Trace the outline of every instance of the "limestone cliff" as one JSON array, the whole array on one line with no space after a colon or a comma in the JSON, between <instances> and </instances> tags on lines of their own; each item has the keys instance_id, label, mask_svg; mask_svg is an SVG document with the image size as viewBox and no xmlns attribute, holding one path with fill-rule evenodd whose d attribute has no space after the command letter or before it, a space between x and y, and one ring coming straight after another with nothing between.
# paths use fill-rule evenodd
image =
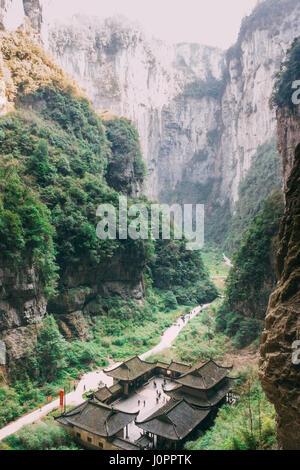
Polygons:
<instances>
[{"instance_id":1,"label":"limestone cliff","mask_svg":"<svg viewBox=\"0 0 300 470\"><path fill-rule=\"evenodd\" d=\"M277 255L277 273L279 281L276 289L270 298L266 319L266 327L261 339L261 354L260 377L267 396L276 407L278 430L277 428L278 441L281 449L300 450L300 397L299 393L300 373L300 366L292 363L292 344L299 336L300 324L300 227L300 107L292 113L288 108L278 110L278 145L281 152L284 172L285 194L286 201L285 212L279 235L279 247Z\"/></svg>"},{"instance_id":2,"label":"limestone cliff","mask_svg":"<svg viewBox=\"0 0 300 470\"><path fill-rule=\"evenodd\" d=\"M22 8L32 26L40 32L44 42L61 65L85 88L96 109L102 111L108 108L111 113L127 117L133 121L140 135L143 156L148 172L144 190L149 197L166 202L208 203L207 212L216 220L227 210L227 218L234 211L240 182L244 178L259 147L275 138L276 126L275 112L269 104L274 82L274 77L286 52L294 37L300 34L300 6L297 0L267 0L259 3L251 15L244 20L237 43L226 53L217 49L196 44L168 44L146 36L139 27L122 18L116 18L103 20L79 17L73 19L72 23L49 23L47 15L47 1L37 0L24 0ZM12 2L2 1L2 17L14 3L15 12L18 1Z\"/></svg>"},{"instance_id":3,"label":"limestone cliff","mask_svg":"<svg viewBox=\"0 0 300 470\"><path fill-rule=\"evenodd\" d=\"M143 154L148 170L146 192L150 197L164 201L195 202L208 202L212 211L229 203L231 212L238 197L238 185L245 175L259 146L269 141L275 136L276 128L275 113L269 102L276 73L288 47L295 36L299 34L300 4L295 0L268 0L259 4L251 15L243 23L237 44L226 53L216 49L195 44L169 45L145 36L138 28L122 19L114 19L94 22L88 19L78 18L71 24L49 25L49 43L51 52L63 66L86 89L96 108L103 109L108 108L114 113L128 117L133 120L140 134Z\"/></svg>"},{"instance_id":4,"label":"limestone cliff","mask_svg":"<svg viewBox=\"0 0 300 470\"><path fill-rule=\"evenodd\" d=\"M278 71L286 52L294 38L300 34L300 5L298 1L290 0L279 1L269 0L258 5L250 17L245 18L241 28L238 41L227 53L228 78L226 87L222 99L222 121L224 128L220 144L220 153L218 157L217 174L221 183L220 197L222 201L229 192L232 201L236 201L238 197L238 185L250 167L252 159L256 152L258 147L266 142L276 135L276 118L275 113L270 104L274 83L274 76Z\"/></svg>"},{"instance_id":5,"label":"limestone cliff","mask_svg":"<svg viewBox=\"0 0 300 470\"><path fill-rule=\"evenodd\" d=\"M46 6L49 0L0 0L0 30L15 30L22 25L26 23L30 25L37 33L41 32L44 19L43 12L43 7Z\"/></svg>"},{"instance_id":6,"label":"limestone cliff","mask_svg":"<svg viewBox=\"0 0 300 470\"><path fill-rule=\"evenodd\" d=\"M8 367L12 361L20 359L26 349L32 346L36 340L37 334L41 320L45 314L47 304L44 292L44 284L37 274L37 271L34 266L29 266L24 269L14 269L1 260L0 269L0 338L6 345Z\"/></svg>"},{"instance_id":7,"label":"limestone cliff","mask_svg":"<svg viewBox=\"0 0 300 470\"><path fill-rule=\"evenodd\" d=\"M123 168L122 188L117 188L130 197L134 197L138 187L143 181L143 169L137 132L128 120L114 119L106 121L107 133L103 122L92 110L88 101L72 81L47 55L31 33L22 29L16 32L0 31L0 78L2 85L0 131L0 237L1 255L0 264L0 339L6 343L8 367L23 356L27 348L35 343L39 326L46 310L60 317L60 323L67 335L88 339L90 315L100 314L99 299L117 295L124 299L134 299L141 302L144 295L143 272L147 256L145 245L124 241L121 247L117 242L99 241L96 235L96 208L104 202L118 203L118 193L112 188L120 183L111 169L109 186L104 174L114 158L118 145L122 148ZM52 288L56 282L56 271L60 271L56 296ZM30 159L37 155L37 159L31 166Z\"/></svg>"},{"instance_id":8,"label":"limestone cliff","mask_svg":"<svg viewBox=\"0 0 300 470\"><path fill-rule=\"evenodd\" d=\"M0 0L0 30L15 30L24 22L25 16L23 5L23 0Z\"/></svg>"},{"instance_id":9,"label":"limestone cliff","mask_svg":"<svg viewBox=\"0 0 300 470\"><path fill-rule=\"evenodd\" d=\"M221 51L196 44L169 45L145 36L140 29L121 18L108 19L102 22L91 20L87 18L75 18L73 24L49 25L49 43L51 52L59 62L86 90L96 109L102 110L108 108L112 113L132 119L138 129L141 140L143 156L148 170L146 192L150 197L157 198L162 191L172 191L188 171L189 179L195 181L206 181L213 172L212 165L214 148L208 148L208 132L216 132L218 125L218 94L205 96L198 88L209 79L214 86L216 80L221 80L224 63L224 55Z\"/></svg>"}]
</instances>

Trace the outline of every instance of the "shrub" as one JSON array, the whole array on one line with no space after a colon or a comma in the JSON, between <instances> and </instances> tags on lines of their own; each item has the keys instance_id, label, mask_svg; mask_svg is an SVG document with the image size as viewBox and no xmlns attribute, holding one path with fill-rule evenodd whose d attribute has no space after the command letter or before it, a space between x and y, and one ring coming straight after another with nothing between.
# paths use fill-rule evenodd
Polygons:
<instances>
[{"instance_id":1,"label":"shrub","mask_svg":"<svg viewBox=\"0 0 300 470\"><path fill-rule=\"evenodd\" d=\"M9 437L5 440L10 446L14 450L62 450L79 450L79 448L68 433L61 427L55 424L32 424L24 427L17 433Z\"/></svg>"}]
</instances>

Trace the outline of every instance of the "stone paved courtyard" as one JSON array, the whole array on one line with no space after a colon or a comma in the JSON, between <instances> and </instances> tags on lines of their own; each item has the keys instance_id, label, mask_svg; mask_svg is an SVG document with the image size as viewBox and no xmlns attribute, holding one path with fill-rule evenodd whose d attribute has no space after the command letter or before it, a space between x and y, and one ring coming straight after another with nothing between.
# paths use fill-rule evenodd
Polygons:
<instances>
[{"instance_id":1,"label":"stone paved courtyard","mask_svg":"<svg viewBox=\"0 0 300 470\"><path fill-rule=\"evenodd\" d=\"M140 411L137 420L143 419L149 416L164 405L170 398L163 391L162 386L164 381L163 378L154 377L146 384L127 397L123 397L112 404L114 407L120 411L133 412ZM142 430L136 426L133 421L128 427L129 437L128 435L130 441L136 441L142 434ZM168 378L165 388L168 390L173 388L176 384ZM157 394L157 390L162 393L158 403L156 402ZM154 386L154 382L156 382L157 387ZM137 404L140 399L140 405ZM143 405L145 400L145 406Z\"/></svg>"}]
</instances>

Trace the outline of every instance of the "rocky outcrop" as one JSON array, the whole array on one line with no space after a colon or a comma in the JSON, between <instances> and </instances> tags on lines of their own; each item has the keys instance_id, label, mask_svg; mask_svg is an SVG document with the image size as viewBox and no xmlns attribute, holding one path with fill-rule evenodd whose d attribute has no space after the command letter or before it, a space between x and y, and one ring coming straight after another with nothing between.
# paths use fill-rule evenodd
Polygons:
<instances>
[{"instance_id":1,"label":"rocky outcrop","mask_svg":"<svg viewBox=\"0 0 300 470\"><path fill-rule=\"evenodd\" d=\"M6 263L1 262L0 273L0 339L6 344L7 356L7 364L9 368L10 363L21 358L25 350L34 344L41 321L46 312L46 301L44 293L44 287L37 274L35 268L29 264L20 269L16 270L11 267L8 267Z\"/></svg>"},{"instance_id":2,"label":"rocky outcrop","mask_svg":"<svg viewBox=\"0 0 300 470\"><path fill-rule=\"evenodd\" d=\"M47 0L0 0L0 30L15 30L22 25L28 23L36 32L40 33L41 31L44 17L43 16L43 5L47 3Z\"/></svg>"},{"instance_id":3,"label":"rocky outcrop","mask_svg":"<svg viewBox=\"0 0 300 470\"><path fill-rule=\"evenodd\" d=\"M282 166L283 172L284 192L285 196L287 192L287 184L290 175L295 163L295 150L300 140L299 138L300 134L300 123L299 114L292 113L286 108L281 109L279 108L277 112L278 132L277 130L278 138L278 147L281 154Z\"/></svg>"},{"instance_id":4,"label":"rocky outcrop","mask_svg":"<svg viewBox=\"0 0 300 470\"><path fill-rule=\"evenodd\" d=\"M123 300L134 299L139 302L143 302L144 296L144 286L143 279L144 261L143 257L139 257L137 252L130 253L130 249L127 253L120 254L107 261L94 266L90 263L86 263L82 262L80 266L73 267L70 265L61 276L59 294L56 298L50 300L47 306L47 312L54 314L63 333L70 338L75 337L84 340L88 339L93 317L98 315L105 314L102 307L102 300L111 298L117 296Z\"/></svg>"},{"instance_id":5,"label":"rocky outcrop","mask_svg":"<svg viewBox=\"0 0 300 470\"><path fill-rule=\"evenodd\" d=\"M278 111L278 127L279 147L282 157L284 173L285 195L286 200L285 211L279 235L279 247L277 255L277 273L279 281L276 289L270 298L265 327L261 340L261 353L260 376L263 387L269 400L274 404L277 414L277 432L279 448L289 450L300 450L300 396L299 392L300 374L300 365L292 363L292 345L295 340L300 338L300 196L300 109L292 113L286 109Z\"/></svg>"},{"instance_id":6,"label":"rocky outcrop","mask_svg":"<svg viewBox=\"0 0 300 470\"><path fill-rule=\"evenodd\" d=\"M23 0L23 2L24 12L27 18L29 19L31 27L36 31L41 32L43 21L43 8L42 1L40 0Z\"/></svg>"},{"instance_id":7,"label":"rocky outcrop","mask_svg":"<svg viewBox=\"0 0 300 470\"><path fill-rule=\"evenodd\" d=\"M25 17L24 13L23 2L22 0L0 0L0 30L14 30L18 28L24 21L24 17Z\"/></svg>"}]
</instances>

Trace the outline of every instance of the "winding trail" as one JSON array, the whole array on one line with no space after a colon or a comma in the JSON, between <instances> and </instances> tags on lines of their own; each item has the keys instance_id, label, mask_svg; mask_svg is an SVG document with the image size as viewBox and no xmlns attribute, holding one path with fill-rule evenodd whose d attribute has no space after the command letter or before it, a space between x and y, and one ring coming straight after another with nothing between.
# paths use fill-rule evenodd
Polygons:
<instances>
[{"instance_id":1,"label":"winding trail","mask_svg":"<svg viewBox=\"0 0 300 470\"><path fill-rule=\"evenodd\" d=\"M101 369L86 373L82 376L77 386L76 390L66 395L66 402L68 406L81 404L84 400L82 396L85 392L99 388L99 383L101 382L109 387L113 384L113 378L108 376ZM180 318L170 327L164 332L158 345L138 357L144 360L150 356L170 347L179 334L182 329L187 325L188 321L195 317L202 309L207 307L211 304L205 304L205 305L197 307L184 317L184 319ZM13 434L20 430L23 426L34 423L55 409L59 408L59 398L42 407L28 414L0 429L0 441L12 434ZM120 363L111 363L109 368L114 368Z\"/></svg>"},{"instance_id":2,"label":"winding trail","mask_svg":"<svg viewBox=\"0 0 300 470\"><path fill-rule=\"evenodd\" d=\"M223 252L223 257L226 264L227 265L231 267L233 267L233 265L228 257L226 257L226 256Z\"/></svg>"}]
</instances>

